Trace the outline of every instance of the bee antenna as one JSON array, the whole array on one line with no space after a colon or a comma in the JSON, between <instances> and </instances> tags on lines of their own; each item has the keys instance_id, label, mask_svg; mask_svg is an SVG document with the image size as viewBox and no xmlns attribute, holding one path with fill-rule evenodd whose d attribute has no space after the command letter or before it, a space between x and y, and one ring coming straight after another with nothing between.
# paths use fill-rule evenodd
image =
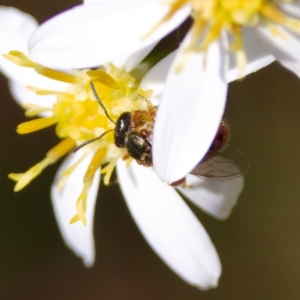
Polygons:
<instances>
[{"instance_id":1,"label":"bee antenna","mask_svg":"<svg viewBox=\"0 0 300 300\"><path fill-rule=\"evenodd\" d=\"M73 149L73 153L77 152L78 150L87 145L95 141L100 139L109 132L113 131L115 129L110 129L112 130L109 130L105 132L101 135L100 136L89 140L79 145Z\"/></svg>"},{"instance_id":2,"label":"bee antenna","mask_svg":"<svg viewBox=\"0 0 300 300\"><path fill-rule=\"evenodd\" d=\"M112 120L110 116L109 116L107 111L98 94L92 81L90 81L90 86L93 93L97 101L103 109L105 114L109 120L115 124L116 122L113 120Z\"/></svg>"}]
</instances>

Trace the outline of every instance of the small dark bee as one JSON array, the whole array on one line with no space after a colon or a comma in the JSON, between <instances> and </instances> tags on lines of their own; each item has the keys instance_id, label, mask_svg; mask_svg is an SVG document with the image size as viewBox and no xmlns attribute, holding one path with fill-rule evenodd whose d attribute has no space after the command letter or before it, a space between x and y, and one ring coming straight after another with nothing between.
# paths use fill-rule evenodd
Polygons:
<instances>
[{"instance_id":1,"label":"small dark bee","mask_svg":"<svg viewBox=\"0 0 300 300\"><path fill-rule=\"evenodd\" d=\"M156 114L156 109L149 100L145 99L149 110L139 110L137 109L132 112L125 112L120 115L116 122L110 118L94 87L93 82L90 85L95 97L103 109L107 117L115 124L115 128L104 133L100 136L90 140L76 147L73 152L94 141L102 138L107 132L114 131L114 135L115 145L120 148L126 148L129 156L136 160L138 164L148 167L152 165L152 148L153 130ZM206 155L190 173L198 177L202 177L217 178L223 180L230 180L242 175L242 170L248 169L249 164L248 158L237 149L231 146L228 147L229 131L228 127L223 120L215 137ZM227 148L232 152L228 155L220 152ZM185 178L171 185L176 186L184 182Z\"/></svg>"},{"instance_id":2,"label":"small dark bee","mask_svg":"<svg viewBox=\"0 0 300 300\"><path fill-rule=\"evenodd\" d=\"M116 127L114 133L115 145L120 148L127 148L128 155L136 160L138 164L145 166L152 166L152 147L153 129L155 118L156 112L156 108L146 99L148 107L148 111L142 110L135 110L131 113L129 112L125 112L121 114L116 123Z\"/></svg>"}]
</instances>

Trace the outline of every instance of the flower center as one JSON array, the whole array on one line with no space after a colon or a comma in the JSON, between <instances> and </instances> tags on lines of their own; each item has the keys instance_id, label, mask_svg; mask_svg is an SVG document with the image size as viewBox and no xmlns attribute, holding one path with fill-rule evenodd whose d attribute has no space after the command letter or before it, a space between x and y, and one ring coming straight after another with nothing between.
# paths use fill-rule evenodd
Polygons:
<instances>
[{"instance_id":1,"label":"flower center","mask_svg":"<svg viewBox=\"0 0 300 300\"><path fill-rule=\"evenodd\" d=\"M191 30L192 37L190 42L185 51L205 51L211 42L218 38L223 28L232 35L233 39L231 45L231 50L235 55L238 66L243 69L246 64L246 58L243 45L242 32L242 27L253 27L262 22L269 27L273 34L277 34L284 37L285 35L272 25L276 24L284 26L296 33L300 35L300 21L288 16L281 10L280 5L291 1L277 0L279 1L267 0L171 0L168 4L170 5L170 9L164 17L153 29L149 34L152 32L164 22L169 20L180 8L187 5L192 8L191 16L194 21Z\"/></svg>"},{"instance_id":2,"label":"flower center","mask_svg":"<svg viewBox=\"0 0 300 300\"><path fill-rule=\"evenodd\" d=\"M260 11L264 3L268 1L264 0L218 0L220 1L214 0L216 1L204 1L203 5L199 4L197 6L197 1L191 1L192 6L194 7L195 13L200 17L207 22L211 22L213 20L216 22L220 22L224 24L224 26L233 24L246 25L250 26L254 24L258 21Z\"/></svg>"},{"instance_id":3,"label":"flower center","mask_svg":"<svg viewBox=\"0 0 300 300\"><path fill-rule=\"evenodd\" d=\"M111 64L105 67L93 70L79 70L67 73L47 68L36 63L19 51L13 51L3 56L21 67L32 68L41 75L63 82L67 83L65 91L47 90L30 86L29 89L41 97L41 104L43 95L52 95L57 98L52 107L39 106L28 103L24 104L27 116L34 116L47 115L21 124L17 128L18 134L27 134L56 124L56 134L63 140L48 152L43 160L32 167L24 173L14 174L9 174L9 178L17 182L14 191L18 191L22 189L41 173L44 168L53 163L82 143L101 136L105 132L110 131L101 138L79 150L82 155L74 164L60 174L61 178L58 184L58 189L62 189L71 173L75 171L79 164L87 154L93 153L93 157L83 177L84 187L76 202L76 213L70 222L72 223L80 220L86 225L85 213L87 204L87 193L92 184L95 173L103 163L108 165L100 171L104 174L104 183L108 184L117 160L127 154L125 149L117 148L114 142L113 131L115 127L115 122L122 113L126 111L132 112L136 109L148 109L144 98L138 95L151 94L138 89L138 82L128 73Z\"/></svg>"}]
</instances>

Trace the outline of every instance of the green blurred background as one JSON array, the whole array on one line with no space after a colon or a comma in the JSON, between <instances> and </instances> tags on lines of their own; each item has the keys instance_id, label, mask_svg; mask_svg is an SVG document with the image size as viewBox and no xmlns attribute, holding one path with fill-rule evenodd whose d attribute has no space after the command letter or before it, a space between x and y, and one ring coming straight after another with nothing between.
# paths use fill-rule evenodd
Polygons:
<instances>
[{"instance_id":1,"label":"green blurred background","mask_svg":"<svg viewBox=\"0 0 300 300\"><path fill-rule=\"evenodd\" d=\"M0 116L1 120L0 177L0 299L75 299L113 299L122 300L131 299L160 300L203 299L207 300L222 299L238 300L243 299L299 299L300 295L300 157L300 80L274 62L268 67L240 81L230 85L227 108L225 117L231 128L231 143L246 153L251 161L251 167L246 177L246 185L237 205L228 221L218 221L192 207L210 235L219 253L223 267L223 273L217 289L203 292L187 284L165 266L146 243L129 214L117 185L106 187L101 186L96 210L95 233L97 256L95 265L90 269L84 268L81 262L63 243L52 212L49 190L58 165L51 166L25 189L18 193L12 193L14 183L7 178L7 173L24 171L41 159L44 155L57 141L52 128L26 136L18 136L15 131L16 126L25 120L22 109L13 101L8 90L6 79L0 74L1 94ZM62 1L56 0L32 1L2 0L1 5L14 6L35 16L40 22L77 2L69 0Z\"/></svg>"}]
</instances>

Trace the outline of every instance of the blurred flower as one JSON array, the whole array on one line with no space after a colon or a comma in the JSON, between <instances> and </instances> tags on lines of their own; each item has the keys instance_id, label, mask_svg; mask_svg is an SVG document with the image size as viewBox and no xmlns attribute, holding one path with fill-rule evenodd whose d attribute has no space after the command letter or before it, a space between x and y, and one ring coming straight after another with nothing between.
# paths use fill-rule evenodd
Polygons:
<instances>
[{"instance_id":1,"label":"blurred flower","mask_svg":"<svg viewBox=\"0 0 300 300\"><path fill-rule=\"evenodd\" d=\"M38 61L56 67L75 67L79 68L97 65L123 55L133 53L156 42L176 28L190 16L194 21L181 47L184 52L208 50L210 44L219 38L226 31L230 40L230 50L234 55L240 68L246 68L240 76L254 71L271 62L271 56L255 66L246 66L248 56L251 64L254 57L261 59L269 54L273 55L284 65L299 75L299 58L298 54L299 40L297 36L300 32L300 25L299 0L287 1L259 0L250 2L240 1L212 0L208 1L190 0L173 0L165 2L158 0L113 0L109 1L101 0L85 0L83 5L79 5L56 16L44 23L30 39L29 46L32 56ZM228 76L231 80L235 79L239 74ZM60 28L61 23L70 25ZM118 37L111 41L111 36ZM92 54L98 52L98 57ZM77 59L83 55L84 59ZM184 63L182 57L180 62Z\"/></svg>"},{"instance_id":2,"label":"blurred flower","mask_svg":"<svg viewBox=\"0 0 300 300\"><path fill-rule=\"evenodd\" d=\"M51 189L51 196L55 214L62 235L66 243L76 254L82 258L86 266L90 266L94 263L95 255L93 232L93 222L95 205L100 179L100 173L105 174L103 182L107 183L116 164L119 180L126 202L133 217L146 240L171 269L189 283L203 289L216 286L221 272L221 266L218 255L204 228L186 204L173 188L161 182L151 168L142 167L133 162L128 168L120 158L125 156L126 150L115 147L112 135L108 133L100 139L69 155L60 166ZM140 62L149 50L140 52L138 56L119 59L123 64L121 69L112 64L107 64L100 69L88 70L59 71L45 67L31 60L26 54L26 41L38 25L32 17L13 8L0 6L0 20L6 25L0 35L0 52L7 52L0 59L0 67L10 80L9 84L12 95L26 110L26 116L40 116L40 118L21 124L16 131L23 135L56 124L56 133L63 140L48 152L43 160L24 173L18 174L10 174L10 178L16 181L15 191L22 189L33 179L40 174L45 167L55 162L82 142L98 137L106 131L114 128L114 124L107 119L103 110L95 100L89 84L91 79L111 118L116 119L123 111L132 111L136 108L145 109L145 102L138 94L138 88L161 87L163 82L158 81L167 65L166 60L156 66L143 80L140 87L128 71ZM182 193L187 195L192 202L216 218L223 219L228 217L243 187L243 177L227 181L205 181L188 174L186 183L194 188L179 187ZM108 163L100 172L102 163ZM153 97L159 98L159 93L154 93ZM152 76L157 79L151 83Z\"/></svg>"}]
</instances>

